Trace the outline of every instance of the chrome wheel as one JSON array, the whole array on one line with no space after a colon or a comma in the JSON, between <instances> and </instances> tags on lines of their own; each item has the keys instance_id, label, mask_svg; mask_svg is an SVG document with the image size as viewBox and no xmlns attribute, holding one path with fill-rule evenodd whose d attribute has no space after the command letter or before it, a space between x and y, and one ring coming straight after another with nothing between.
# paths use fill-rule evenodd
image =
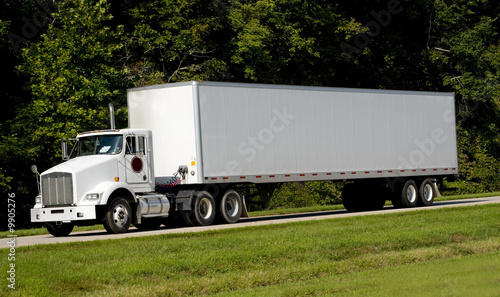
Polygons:
<instances>
[{"instance_id":1,"label":"chrome wheel","mask_svg":"<svg viewBox=\"0 0 500 297\"><path fill-rule=\"evenodd\" d=\"M416 202L417 196L417 192L415 186L411 185L408 187L407 194L407 200L412 204Z\"/></svg>"},{"instance_id":2,"label":"chrome wheel","mask_svg":"<svg viewBox=\"0 0 500 297\"><path fill-rule=\"evenodd\" d=\"M433 193L432 186L430 184L426 184L423 190L423 197L425 200L425 201L429 202L433 200Z\"/></svg>"},{"instance_id":3,"label":"chrome wheel","mask_svg":"<svg viewBox=\"0 0 500 297\"><path fill-rule=\"evenodd\" d=\"M124 227L127 223L129 220L129 214L127 210L124 205L120 204L119 204L115 206L113 210L113 221L116 226L120 227Z\"/></svg>"},{"instance_id":4,"label":"chrome wheel","mask_svg":"<svg viewBox=\"0 0 500 297\"><path fill-rule=\"evenodd\" d=\"M106 230L110 233L123 233L127 232L130 226L132 219L132 213L131 208L127 200L121 197L117 197L111 201L111 202L108 206L108 210L105 215L103 220L103 224Z\"/></svg>"},{"instance_id":5,"label":"chrome wheel","mask_svg":"<svg viewBox=\"0 0 500 297\"><path fill-rule=\"evenodd\" d=\"M213 206L211 202L208 198L205 197L201 199L200 203L200 207L199 211L202 219L203 218L205 220L209 219L213 212Z\"/></svg>"}]
</instances>

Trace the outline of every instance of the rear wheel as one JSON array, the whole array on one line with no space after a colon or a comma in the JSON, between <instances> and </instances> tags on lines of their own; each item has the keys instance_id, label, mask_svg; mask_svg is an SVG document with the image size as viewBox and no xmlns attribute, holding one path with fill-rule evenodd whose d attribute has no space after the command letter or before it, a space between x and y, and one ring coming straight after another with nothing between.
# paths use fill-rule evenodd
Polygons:
<instances>
[{"instance_id":1,"label":"rear wheel","mask_svg":"<svg viewBox=\"0 0 500 297\"><path fill-rule=\"evenodd\" d=\"M342 201L345 208L349 211L362 211L379 210L383 208L385 204L386 198L386 189L381 186L381 184L375 183L361 182L355 183L345 184L344 188L342 192Z\"/></svg>"},{"instance_id":2,"label":"rear wheel","mask_svg":"<svg viewBox=\"0 0 500 297\"><path fill-rule=\"evenodd\" d=\"M424 206L431 206L433 203L435 195L434 190L431 179L426 179L420 184L419 191L419 204L423 205Z\"/></svg>"},{"instance_id":3,"label":"rear wheel","mask_svg":"<svg viewBox=\"0 0 500 297\"><path fill-rule=\"evenodd\" d=\"M132 213L130 206L127 200L121 197L117 197L110 203L104 219L103 224L106 230L110 233L123 233L127 232L129 228L131 223Z\"/></svg>"},{"instance_id":4,"label":"rear wheel","mask_svg":"<svg viewBox=\"0 0 500 297\"><path fill-rule=\"evenodd\" d=\"M233 190L228 190L221 199L220 204L219 211L222 218L225 222L230 223L236 223L240 219L242 211L243 206L242 204L242 200L240 196L237 192Z\"/></svg>"},{"instance_id":5,"label":"rear wheel","mask_svg":"<svg viewBox=\"0 0 500 297\"><path fill-rule=\"evenodd\" d=\"M367 206L369 210L380 210L384 208L387 196L387 192L386 190L379 187L375 189L375 193L373 193L373 197L371 197L371 199L367 201Z\"/></svg>"},{"instance_id":6,"label":"rear wheel","mask_svg":"<svg viewBox=\"0 0 500 297\"><path fill-rule=\"evenodd\" d=\"M191 220L199 225L204 226L211 225L215 219L215 215L216 211L215 202L213 198L207 191L202 191L197 193L194 199L194 203L192 212L192 216Z\"/></svg>"},{"instance_id":7,"label":"rear wheel","mask_svg":"<svg viewBox=\"0 0 500 297\"><path fill-rule=\"evenodd\" d=\"M192 211L180 211L180 214L184 221L187 227L188 226L193 226L197 224L195 224L194 215Z\"/></svg>"},{"instance_id":8,"label":"rear wheel","mask_svg":"<svg viewBox=\"0 0 500 297\"><path fill-rule=\"evenodd\" d=\"M361 202L359 198L358 200L358 192L354 183L349 183L344 185L344 187L342 191L342 202L344 206L347 211L354 212L362 210L361 207Z\"/></svg>"},{"instance_id":9,"label":"rear wheel","mask_svg":"<svg viewBox=\"0 0 500 297\"><path fill-rule=\"evenodd\" d=\"M407 180L404 185L401 191L400 200L401 206L404 207L409 208L414 207L417 205L418 199L418 194L417 187L416 183L412 180Z\"/></svg>"},{"instance_id":10,"label":"rear wheel","mask_svg":"<svg viewBox=\"0 0 500 297\"><path fill-rule=\"evenodd\" d=\"M74 225L70 223L64 223L60 225L59 225L52 223L46 223L45 226L49 233L55 237L59 237L68 236L72 231L74 227Z\"/></svg>"}]
</instances>

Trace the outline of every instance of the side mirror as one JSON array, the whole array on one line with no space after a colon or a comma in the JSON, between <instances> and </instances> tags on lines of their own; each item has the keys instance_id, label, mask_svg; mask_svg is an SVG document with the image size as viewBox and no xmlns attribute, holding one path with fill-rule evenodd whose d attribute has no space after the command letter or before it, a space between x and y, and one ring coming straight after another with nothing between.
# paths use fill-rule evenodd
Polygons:
<instances>
[{"instance_id":1,"label":"side mirror","mask_svg":"<svg viewBox=\"0 0 500 297\"><path fill-rule=\"evenodd\" d=\"M36 175L37 185L38 191L38 195L41 195L41 191L40 178L41 178L39 173L38 172L37 167L36 165L32 165L31 167L31 171Z\"/></svg>"}]
</instances>

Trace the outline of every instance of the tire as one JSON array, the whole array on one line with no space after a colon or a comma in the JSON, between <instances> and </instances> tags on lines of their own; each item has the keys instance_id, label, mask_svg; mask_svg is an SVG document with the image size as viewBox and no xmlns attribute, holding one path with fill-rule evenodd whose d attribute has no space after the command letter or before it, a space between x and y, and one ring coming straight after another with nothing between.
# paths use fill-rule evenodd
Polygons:
<instances>
[{"instance_id":1,"label":"tire","mask_svg":"<svg viewBox=\"0 0 500 297\"><path fill-rule=\"evenodd\" d=\"M433 204L435 195L433 185L431 180L430 179L426 179L420 184L419 191L419 205L426 206L430 206Z\"/></svg>"},{"instance_id":2,"label":"tire","mask_svg":"<svg viewBox=\"0 0 500 297\"><path fill-rule=\"evenodd\" d=\"M120 197L116 197L109 205L108 210L105 215L104 219L103 224L108 233L115 233L113 234L123 233L127 232L130 226L132 218L132 213L131 208L127 200Z\"/></svg>"},{"instance_id":3,"label":"tire","mask_svg":"<svg viewBox=\"0 0 500 297\"><path fill-rule=\"evenodd\" d=\"M191 227L189 226L194 226L196 225L195 221L194 212L192 211L180 211L180 214L183 219L186 226Z\"/></svg>"},{"instance_id":4,"label":"tire","mask_svg":"<svg viewBox=\"0 0 500 297\"><path fill-rule=\"evenodd\" d=\"M342 192L342 201L346 209L351 212L381 210L385 205L387 194L387 190L379 184L375 183L368 183L361 182L355 183L345 184L344 188Z\"/></svg>"},{"instance_id":5,"label":"tire","mask_svg":"<svg viewBox=\"0 0 500 297\"><path fill-rule=\"evenodd\" d=\"M403 206L402 202L401 201L401 197L402 185L398 185L391 193L391 201L395 209L396 208L402 208Z\"/></svg>"},{"instance_id":6,"label":"tire","mask_svg":"<svg viewBox=\"0 0 500 297\"><path fill-rule=\"evenodd\" d=\"M49 233L55 237L59 237L68 236L72 231L74 227L74 225L70 223L65 224L57 225L53 223L46 223L45 226Z\"/></svg>"},{"instance_id":7,"label":"tire","mask_svg":"<svg viewBox=\"0 0 500 297\"><path fill-rule=\"evenodd\" d=\"M192 216L191 220L195 223L202 226L207 226L212 224L215 218L216 210L215 202L213 198L207 191L202 191L197 193L194 199L193 207L192 212Z\"/></svg>"},{"instance_id":8,"label":"tire","mask_svg":"<svg viewBox=\"0 0 500 297\"><path fill-rule=\"evenodd\" d=\"M404 185L401 191L400 199L401 205L402 207L411 208L416 206L418 202L418 190L416 183L412 180L407 180Z\"/></svg>"},{"instance_id":9,"label":"tire","mask_svg":"<svg viewBox=\"0 0 500 297\"><path fill-rule=\"evenodd\" d=\"M235 190L230 190L225 193L220 202L219 209L220 214L222 218L225 222L230 224L235 223L240 219L242 211L243 205L242 200L240 196Z\"/></svg>"},{"instance_id":10,"label":"tire","mask_svg":"<svg viewBox=\"0 0 500 297\"><path fill-rule=\"evenodd\" d=\"M378 188L374 190L376 191L371 198L366 201L368 210L381 210L383 209L385 205L386 199L385 191L381 191L383 190Z\"/></svg>"},{"instance_id":11,"label":"tire","mask_svg":"<svg viewBox=\"0 0 500 297\"><path fill-rule=\"evenodd\" d=\"M362 207L361 202L358 196L359 196L359 192L357 189L356 184L352 183L348 183L350 184L345 184L343 189L342 192L342 202L346 210L350 212L356 212L362 210Z\"/></svg>"}]
</instances>

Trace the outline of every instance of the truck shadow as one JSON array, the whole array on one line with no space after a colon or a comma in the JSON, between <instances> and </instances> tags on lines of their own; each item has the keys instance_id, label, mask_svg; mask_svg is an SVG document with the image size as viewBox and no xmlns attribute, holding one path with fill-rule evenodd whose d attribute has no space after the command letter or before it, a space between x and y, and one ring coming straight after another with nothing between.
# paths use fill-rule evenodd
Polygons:
<instances>
[{"instance_id":1,"label":"truck shadow","mask_svg":"<svg viewBox=\"0 0 500 297\"><path fill-rule=\"evenodd\" d=\"M243 218L242 218L234 225L245 223L275 221L293 219L310 218L327 216L345 215L350 213L354 215L360 215L377 212L384 213L398 210L391 205L386 205L383 209L379 210L365 211L353 212L349 212L345 209L337 210L315 212L277 215ZM185 232L191 232L188 230L195 228L203 228L203 226L193 226L191 227L180 224L174 224L172 225L165 225L153 230L140 230L132 226L127 233L151 233L147 235L151 235L162 234L161 230L182 230ZM474 202L474 199L468 199L464 200L437 201L432 205L434 206L416 207L420 209L431 209L435 206L457 205L470 204ZM85 237L105 235L112 235L103 230L92 231L76 232L69 235L71 237ZM216 223L212 225L225 225L221 223ZM206 226L207 230L211 226ZM116 234L117 238L121 234Z\"/></svg>"}]
</instances>

